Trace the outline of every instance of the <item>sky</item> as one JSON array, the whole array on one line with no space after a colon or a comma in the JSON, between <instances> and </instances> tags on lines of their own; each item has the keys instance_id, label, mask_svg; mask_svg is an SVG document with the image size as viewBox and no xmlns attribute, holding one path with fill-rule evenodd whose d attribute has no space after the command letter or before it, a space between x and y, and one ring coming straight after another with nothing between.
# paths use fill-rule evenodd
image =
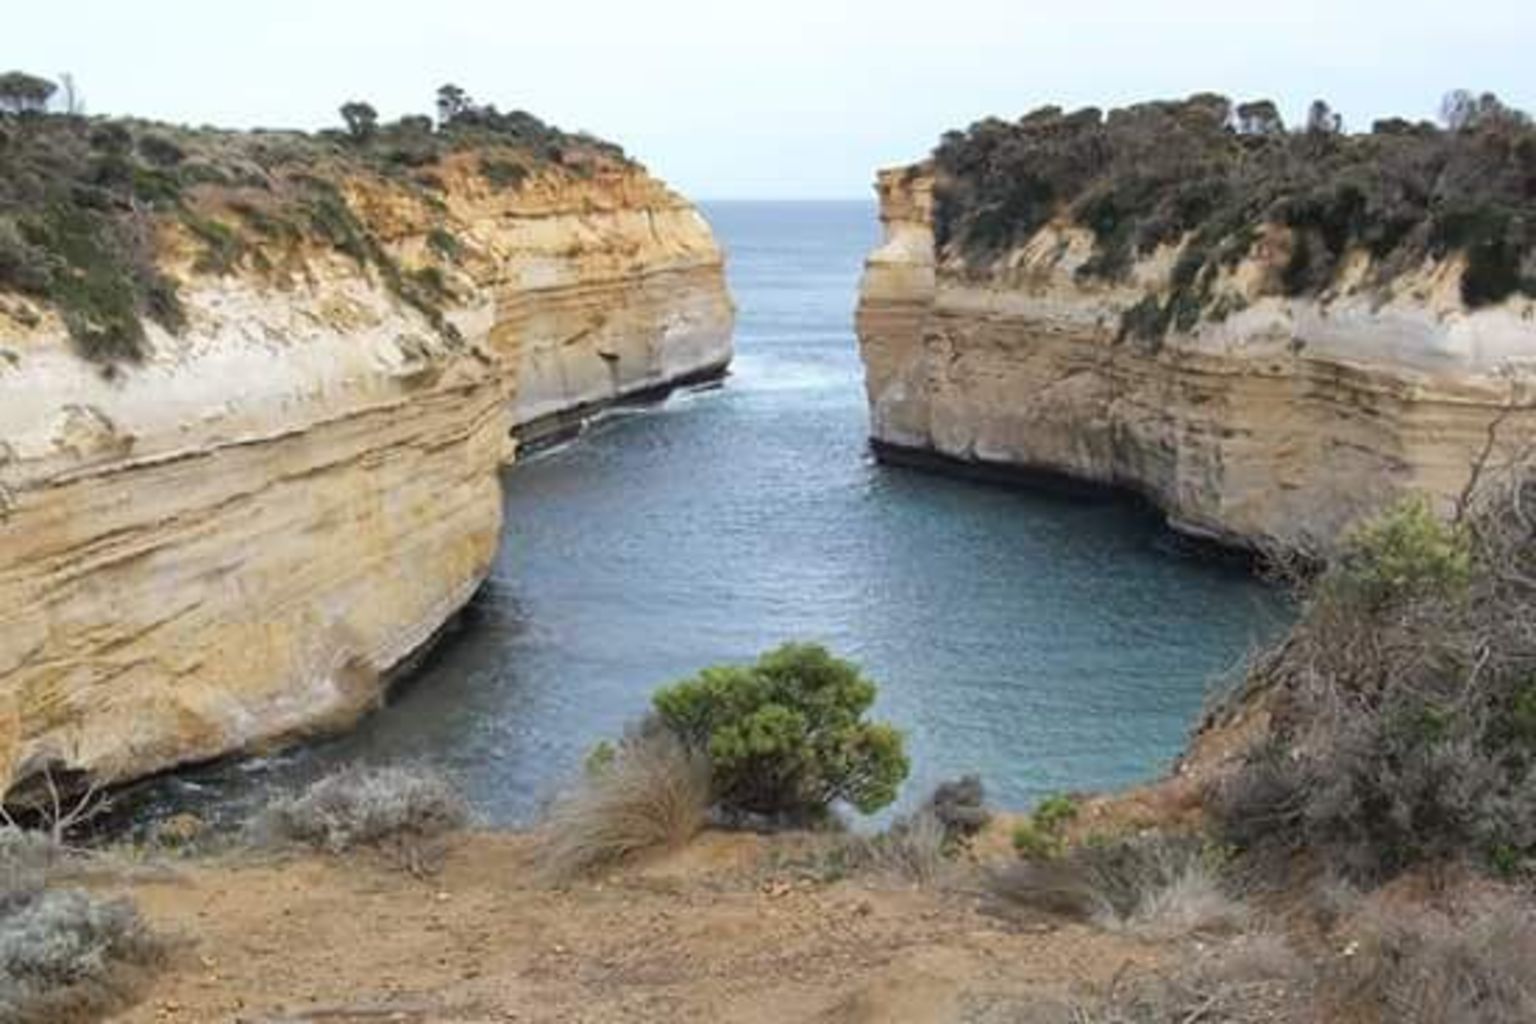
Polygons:
<instances>
[{"instance_id":1,"label":"sky","mask_svg":"<svg viewBox=\"0 0 1536 1024\"><path fill-rule=\"evenodd\" d=\"M122 113L191 124L314 128L337 124L336 108L348 99L368 100L386 117L430 112L436 87L450 81L504 110L524 108L561 127L609 137L693 198L867 198L875 169L921 158L945 130L991 115L1013 118L1044 103L1103 106L1217 90L1239 100L1268 96L1294 121L1313 98L1323 97L1360 129L1379 116L1430 117L1449 88L1492 90L1514 106L1536 110L1531 44L1536 38L1536 0L1097 0L1036 3L1025 0L769 0L757 4L722 0L448 0L269 0L237 4L207 0L74 0L63 6L0 0L0 68L74 76L92 113Z\"/></svg>"}]
</instances>

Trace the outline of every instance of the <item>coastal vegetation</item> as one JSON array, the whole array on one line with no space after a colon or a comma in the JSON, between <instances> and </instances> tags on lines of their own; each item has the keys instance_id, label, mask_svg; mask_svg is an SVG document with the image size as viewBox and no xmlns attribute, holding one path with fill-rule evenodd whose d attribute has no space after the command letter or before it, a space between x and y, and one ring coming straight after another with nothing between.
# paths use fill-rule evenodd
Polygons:
<instances>
[{"instance_id":1,"label":"coastal vegetation","mask_svg":"<svg viewBox=\"0 0 1536 1024\"><path fill-rule=\"evenodd\" d=\"M595 747L578 781L555 799L525 847L531 879L569 899L568 889L601 872L595 893L641 856L681 847L710 826L750 826L761 851L745 877L769 901L806 887L845 886L981 898L997 920L1036 929L1071 919L1088 924L1070 942L1131 941L1166 951L1157 969L1119 970L1107 984L1072 986L1071 995L1010 1003L1008 1020L1155 1024L1182 1020L1498 1022L1530 1019L1536 999L1525 965L1536 950L1536 908L1528 784L1535 757L1528 724L1536 524L1524 511L1536 497L1525 475L1482 479L1449 523L1412 500L1351 532L1340 559L1306 584L1298 626L1257 658L1207 729L1230 728L1237 710L1265 712L1248 746L1209 767L1177 810L1153 797L1046 796L1027 816L993 816L979 777L950 781L878 832L846 831L830 821L840 804L870 811L890 805L908 768L899 733L867 718L876 690L857 668L815 645L788 644L746 665L717 666L655 692L652 712L616 741ZM450 781L420 768L348 769L271 804L247 834L340 857L385 850L416 875L438 875L445 857L420 852L464 826L470 811ZM121 1001L163 960L165 948L127 904L42 884L32 868L22 896L0 902L0 968L24 976L40 998ZM16 833L15 863L59 849L44 835Z\"/></svg>"},{"instance_id":2,"label":"coastal vegetation","mask_svg":"<svg viewBox=\"0 0 1536 1024\"><path fill-rule=\"evenodd\" d=\"M1299 622L1282 643L1259 657L1244 691L1268 701L1272 725L1233 775L1212 794L1212 818L1224 839L1246 853L1280 866L1294 865L1302 853L1336 866L1361 884L1381 884L1407 871L1469 865L1512 880L1536 878L1536 637L1530 629L1536 609L1536 523L1527 511L1536 492L1529 477L1518 476L1492 486L1448 524L1412 501L1352 534L1341 559L1311 590Z\"/></svg>"},{"instance_id":3,"label":"coastal vegetation","mask_svg":"<svg viewBox=\"0 0 1536 1024\"><path fill-rule=\"evenodd\" d=\"M131 1002L151 973L163 964L169 944L149 929L130 902L55 883L68 880L71 852L47 833L7 825L0 828L0 1020L12 1024L37 1024L94 1019Z\"/></svg>"},{"instance_id":4,"label":"coastal vegetation","mask_svg":"<svg viewBox=\"0 0 1536 1024\"><path fill-rule=\"evenodd\" d=\"M454 783L440 772L421 766L393 765L369 769L354 766L321 778L300 793L274 798L252 824L252 837L261 845L297 844L337 855L361 848L382 851L414 873L427 873L438 851L436 841L464 827L471 819L471 808Z\"/></svg>"},{"instance_id":5,"label":"coastal vegetation","mask_svg":"<svg viewBox=\"0 0 1536 1024\"><path fill-rule=\"evenodd\" d=\"M499 188L516 188L536 170L588 177L601 166L630 164L620 148L589 136L561 131L522 111L507 113L476 103L460 88L445 85L438 95L438 119L411 115L383 124L367 102L349 101L339 111L346 128L310 134L291 131L228 132L48 110L56 87L46 79L15 72L0 77L0 291L26 296L58 311L80 354L111 369L140 360L146 354L146 320L174 333L186 326L177 279L162 266L163 231L174 227L192 239L196 252L190 272L221 276L242 269L282 277L305 246L327 248L353 260L450 338L456 334L441 312L449 296L442 270L453 263L440 244L430 248L440 262L406 270L357 210L350 181L375 181L404 191L438 214L436 230L447 232L439 164L462 153L477 154L487 179Z\"/></svg>"},{"instance_id":6,"label":"coastal vegetation","mask_svg":"<svg viewBox=\"0 0 1536 1024\"><path fill-rule=\"evenodd\" d=\"M54 1024L61 1021L92 1019L129 1002L146 975L164 960L165 943L149 931L131 904L124 900L99 898L78 890L41 890L32 892L0 894L0 1019L15 1024Z\"/></svg>"},{"instance_id":7,"label":"coastal vegetation","mask_svg":"<svg viewBox=\"0 0 1536 1024\"><path fill-rule=\"evenodd\" d=\"M1092 921L1102 928L1159 937L1204 936L1199 955L1160 971L1122 981L1026 1019L1118 1022L1319 1020L1485 1022L1528 1020L1536 1013L1536 990L1525 966L1536 947L1536 806L1531 803L1536 734L1532 732L1536 526L1528 511L1536 494L1529 472L1485 473L1451 521L1441 520L1420 500L1408 500L1351 532L1337 561L1306 583L1299 621L1289 633L1256 656L1243 682L1205 728L1219 732L1254 722L1233 756L1206 765L1194 819L1167 814L1149 828L1130 829L1052 798L1015 827L1016 863L989 871L987 886L1005 904Z\"/></svg>"},{"instance_id":8,"label":"coastal vegetation","mask_svg":"<svg viewBox=\"0 0 1536 1024\"><path fill-rule=\"evenodd\" d=\"M1013 121L990 118L945 135L934 152L936 239L943 253L960 258L977 274L1051 222L1070 222L1092 231L1095 251L1076 271L1081 280L1124 281L1135 261L1168 244L1178 248L1167 293L1151 294L1124 315L1123 333L1155 342L1172 326L1187 331L1203 317L1221 318L1232 311L1215 292L1218 275L1240 262L1271 227L1289 232L1289 247L1275 287L1284 296L1320 296L1336 286L1352 253L1370 257L1369 280L1380 286L1432 259L1462 258L1461 295L1470 308L1494 304L1514 295L1536 296L1536 130L1529 116L1492 97L1458 92L1446 97L1442 123L1378 120L1367 132L1349 133L1325 102L1314 103L1303 126L1289 130L1271 101L1237 103L1214 93L1111 110L1044 107Z\"/></svg>"},{"instance_id":9,"label":"coastal vegetation","mask_svg":"<svg viewBox=\"0 0 1536 1024\"><path fill-rule=\"evenodd\" d=\"M710 758L713 799L728 814L811 820L843 802L868 815L890 805L910 769L901 735L894 727L864 719L876 696L876 687L852 663L833 657L825 648L811 644L786 644L746 666L716 666L655 693L654 706L659 723L690 749Z\"/></svg>"},{"instance_id":10,"label":"coastal vegetation","mask_svg":"<svg viewBox=\"0 0 1536 1024\"><path fill-rule=\"evenodd\" d=\"M1068 795L1056 794L1041 801L1029 815L1021 818L1014 824L1011 836L1012 846L1022 857L1044 859L1064 849L1064 833L1066 826L1077 816L1079 804Z\"/></svg>"},{"instance_id":11,"label":"coastal vegetation","mask_svg":"<svg viewBox=\"0 0 1536 1024\"><path fill-rule=\"evenodd\" d=\"M679 845L693 836L714 812L723 820L803 824L823 822L839 803L870 814L892 803L910 768L901 734L891 726L865 719L877 689L854 665L813 644L785 644L748 665L721 665L656 691L652 712L617 743L600 743L589 756L584 776L554 802L545 824L538 857L545 875L562 879L618 862L640 851ZM964 807L980 798L961 788L940 794L953 828L960 828Z\"/></svg>"},{"instance_id":12,"label":"coastal vegetation","mask_svg":"<svg viewBox=\"0 0 1536 1024\"><path fill-rule=\"evenodd\" d=\"M692 839L707 823L711 799L709 762L663 730L643 727L615 744L600 745L579 779L551 803L539 834L535 858L541 878L557 883L609 868L642 853L677 848Z\"/></svg>"}]
</instances>

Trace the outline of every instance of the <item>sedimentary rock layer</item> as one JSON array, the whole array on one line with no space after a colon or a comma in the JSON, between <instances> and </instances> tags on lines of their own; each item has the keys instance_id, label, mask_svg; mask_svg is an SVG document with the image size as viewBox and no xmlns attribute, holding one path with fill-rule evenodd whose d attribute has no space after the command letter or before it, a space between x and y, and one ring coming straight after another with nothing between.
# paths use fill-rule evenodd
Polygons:
<instances>
[{"instance_id":1,"label":"sedimentary rock layer","mask_svg":"<svg viewBox=\"0 0 1536 1024\"><path fill-rule=\"evenodd\" d=\"M447 281L446 330L383 286L379 273L333 252L305 252L301 274L194 274L189 241L170 226L161 244L167 269L179 279L188 325L174 336L152 326L146 362L107 370L76 355L61 319L42 304L0 294L0 790L53 769L110 782L344 723L378 700L384 677L430 639L472 595L489 571L503 526L499 469L514 454L513 427L725 366L730 356L731 305L724 289L721 254L699 213L635 166L591 176L537 175L515 189L493 188L468 159L445 161L430 223L448 226L455 256ZM424 259L430 243L421 194L369 179L338 183L349 206L407 270Z\"/></svg>"},{"instance_id":2,"label":"sedimentary rock layer","mask_svg":"<svg viewBox=\"0 0 1536 1024\"><path fill-rule=\"evenodd\" d=\"M479 246L488 259L473 262L478 288L495 298L496 314L490 342L515 382L512 417L520 437L535 435L597 406L682 381L723 372L730 360L734 310L724 285L722 255L708 226L696 209L645 174L625 174L597 182L535 181L508 195L484 187L466 172L449 192L449 213L463 223L462 236Z\"/></svg>"},{"instance_id":3,"label":"sedimentary rock layer","mask_svg":"<svg viewBox=\"0 0 1536 1024\"><path fill-rule=\"evenodd\" d=\"M979 269L935 251L931 176L921 167L884 172L878 182L886 241L868 258L857 321L875 442L889 451L938 456L956 463L1043 471L1139 491L1158 504L1177 528L1240 545L1279 545L1326 553L1351 522L1409 491L1425 494L1443 511L1451 511L1478 465L1515 457L1536 433L1531 378L1536 368L1536 315L1528 299L1470 312L1460 302L1458 263L1431 264L1385 289L1345 286L1322 299L1285 299L1272 284L1289 242L1281 230L1264 237L1216 286L1231 312L1151 344L1125 335L1120 314L1166 284L1178 251L1170 245L1140 262L1120 284L1085 279L1073 272L1092 254L1092 234L1068 224L1052 224L989 267ZM1362 283L1369 268L1362 254L1352 273Z\"/></svg>"}]
</instances>

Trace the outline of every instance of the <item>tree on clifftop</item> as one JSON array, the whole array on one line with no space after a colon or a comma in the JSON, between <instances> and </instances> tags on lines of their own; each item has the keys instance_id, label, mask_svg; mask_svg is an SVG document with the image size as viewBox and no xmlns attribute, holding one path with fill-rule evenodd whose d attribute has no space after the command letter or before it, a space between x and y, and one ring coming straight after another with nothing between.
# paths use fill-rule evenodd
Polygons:
<instances>
[{"instance_id":1,"label":"tree on clifftop","mask_svg":"<svg viewBox=\"0 0 1536 1024\"><path fill-rule=\"evenodd\" d=\"M1285 128L1283 119L1275 104L1269 100L1265 99L1242 103L1236 109L1239 131L1246 135L1276 135L1284 132Z\"/></svg>"},{"instance_id":2,"label":"tree on clifftop","mask_svg":"<svg viewBox=\"0 0 1536 1024\"><path fill-rule=\"evenodd\" d=\"M1447 94L1441 102L1441 116L1448 128L1454 131L1463 131L1496 125L1523 126L1530 124L1530 117L1523 112L1507 106L1493 92L1485 92L1476 96L1466 89L1458 89Z\"/></svg>"},{"instance_id":3,"label":"tree on clifftop","mask_svg":"<svg viewBox=\"0 0 1536 1024\"><path fill-rule=\"evenodd\" d=\"M445 84L438 89L437 96L438 121L440 126L447 126L473 107L473 102L465 90L453 84Z\"/></svg>"},{"instance_id":4,"label":"tree on clifftop","mask_svg":"<svg viewBox=\"0 0 1536 1024\"><path fill-rule=\"evenodd\" d=\"M378 116L376 109L366 102L352 101L342 105L339 112L345 123L350 137L355 141L361 143L369 141L377 132Z\"/></svg>"},{"instance_id":5,"label":"tree on clifftop","mask_svg":"<svg viewBox=\"0 0 1536 1024\"><path fill-rule=\"evenodd\" d=\"M45 110L49 101L57 90L57 85L50 80L19 71L11 71L0 76L0 111L14 113L37 113Z\"/></svg>"},{"instance_id":6,"label":"tree on clifftop","mask_svg":"<svg viewBox=\"0 0 1536 1024\"><path fill-rule=\"evenodd\" d=\"M1343 117L1334 111L1326 101L1317 98L1309 108L1306 126L1306 132L1311 135L1337 135L1343 132Z\"/></svg>"}]
</instances>

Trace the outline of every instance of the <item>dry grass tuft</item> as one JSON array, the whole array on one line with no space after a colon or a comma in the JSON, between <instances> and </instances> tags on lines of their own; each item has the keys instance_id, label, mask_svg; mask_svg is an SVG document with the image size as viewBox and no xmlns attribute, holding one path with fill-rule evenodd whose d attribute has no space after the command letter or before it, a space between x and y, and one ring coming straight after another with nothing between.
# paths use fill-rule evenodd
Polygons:
<instances>
[{"instance_id":1,"label":"dry grass tuft","mask_svg":"<svg viewBox=\"0 0 1536 1024\"><path fill-rule=\"evenodd\" d=\"M886 830L875 834L859 834L837 831L818 834L780 854L772 865L774 870L784 869L823 883L856 876L872 881L929 887L957 882L967 871L958 859L993 816L985 804L985 790L979 776L969 775L939 784L915 812L896 818Z\"/></svg>"},{"instance_id":2,"label":"dry grass tuft","mask_svg":"<svg viewBox=\"0 0 1536 1024\"><path fill-rule=\"evenodd\" d=\"M1128 916L1112 915L1098 919L1102 927L1118 928L1149 937L1170 938L1192 935L1230 934L1239 932L1247 926L1250 916L1248 908L1231 894L1213 869L1205 861L1195 860L1185 864L1145 891Z\"/></svg>"},{"instance_id":3,"label":"dry grass tuft","mask_svg":"<svg viewBox=\"0 0 1536 1024\"><path fill-rule=\"evenodd\" d=\"M710 767L706 758L690 750L665 731L652 731L626 738L600 761L592 764L582 779L554 801L536 837L534 857L537 874L549 884L559 884L619 863L646 851L678 847L690 839L704 826L711 800Z\"/></svg>"},{"instance_id":4,"label":"dry grass tuft","mask_svg":"<svg viewBox=\"0 0 1536 1024\"><path fill-rule=\"evenodd\" d=\"M926 809L896 823L886 832L863 841L865 870L877 875L924 886L940 883L952 867L952 831L936 812Z\"/></svg>"},{"instance_id":5,"label":"dry grass tuft","mask_svg":"<svg viewBox=\"0 0 1536 1024\"><path fill-rule=\"evenodd\" d=\"M855 877L870 881L904 885L933 886L949 880L956 872L952 834L934 813L926 808L910 816L899 819L886 831L869 835L835 832L814 835L777 856L769 867L774 872L785 871L803 878L824 883Z\"/></svg>"},{"instance_id":6,"label":"dry grass tuft","mask_svg":"<svg viewBox=\"0 0 1536 1024\"><path fill-rule=\"evenodd\" d=\"M1006 903L1054 914L1091 920L1103 928L1168 939L1197 934L1230 934L1243 930L1249 917L1245 906L1229 892L1209 847L1200 837L1151 833L1121 838L1090 841L1067 849L1060 856L1020 860L988 874L988 889Z\"/></svg>"}]
</instances>

